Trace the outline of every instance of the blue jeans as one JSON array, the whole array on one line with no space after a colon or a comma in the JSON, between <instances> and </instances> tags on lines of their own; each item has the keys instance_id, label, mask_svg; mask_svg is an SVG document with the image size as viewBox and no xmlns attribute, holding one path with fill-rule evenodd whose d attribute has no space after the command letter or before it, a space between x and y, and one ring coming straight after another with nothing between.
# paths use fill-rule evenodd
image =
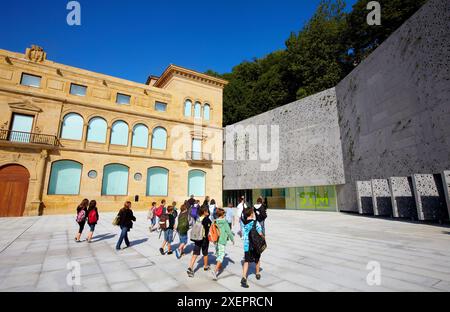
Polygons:
<instances>
[{"instance_id":1,"label":"blue jeans","mask_svg":"<svg viewBox=\"0 0 450 312\"><path fill-rule=\"evenodd\" d=\"M122 245L123 240L125 240L125 243L128 248L130 245L129 239L128 238L128 234L129 228L125 227L126 226L121 226L121 233L119 239L117 243L116 248L118 251L121 247L121 243Z\"/></svg>"}]
</instances>

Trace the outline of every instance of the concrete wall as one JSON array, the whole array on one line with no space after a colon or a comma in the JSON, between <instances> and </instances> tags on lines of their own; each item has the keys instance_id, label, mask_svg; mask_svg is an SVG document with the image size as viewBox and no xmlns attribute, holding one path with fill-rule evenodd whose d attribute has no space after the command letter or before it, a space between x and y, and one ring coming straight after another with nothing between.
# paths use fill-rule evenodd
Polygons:
<instances>
[{"instance_id":1,"label":"concrete wall","mask_svg":"<svg viewBox=\"0 0 450 312\"><path fill-rule=\"evenodd\" d=\"M424 173L439 173L450 168L450 0L431 0L403 25L348 76L336 86L337 103L342 145L346 184L338 188L339 210L358 211L356 195L356 181L378 179Z\"/></svg>"},{"instance_id":2,"label":"concrete wall","mask_svg":"<svg viewBox=\"0 0 450 312\"><path fill-rule=\"evenodd\" d=\"M246 160L230 160L224 157L224 189L227 190L292 187L305 186L335 185L344 183L344 174L342 160L341 142L339 136L339 130L337 114L335 90L333 88L275 109L240 122L232 126L279 125L279 158L278 167L273 171L261 171L261 165L267 163L258 158L258 160L248 160L252 153L249 147ZM240 148L245 149L245 145L252 139L243 131L238 132L235 140L226 134L232 129L228 126L225 132L225 151L235 144L236 150Z\"/></svg>"}]
</instances>

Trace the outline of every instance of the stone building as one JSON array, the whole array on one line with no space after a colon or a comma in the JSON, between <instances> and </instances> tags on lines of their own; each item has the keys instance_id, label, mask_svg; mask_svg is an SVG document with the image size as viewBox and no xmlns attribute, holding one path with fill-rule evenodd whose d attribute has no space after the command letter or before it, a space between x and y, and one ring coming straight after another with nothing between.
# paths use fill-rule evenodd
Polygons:
<instances>
[{"instance_id":1,"label":"stone building","mask_svg":"<svg viewBox=\"0 0 450 312\"><path fill-rule=\"evenodd\" d=\"M160 77L150 76L145 85L49 61L44 49L33 45L25 54L0 50L0 216L14 216L65 213L72 213L82 198L95 199L101 211L118 210L126 199L132 201L134 209L148 208L152 201L159 201L164 198L169 202L176 201L179 205L192 193L201 201L207 194L221 204L222 190L222 92L226 81L171 64Z\"/></svg>"},{"instance_id":2,"label":"stone building","mask_svg":"<svg viewBox=\"0 0 450 312\"><path fill-rule=\"evenodd\" d=\"M241 195L254 202L261 195L267 199L269 208L345 211L384 216L415 218L421 220L447 220L450 212L450 2L446 0L430 0L400 27L346 77L333 88L253 117L226 128L226 142L224 150L242 148L247 154L245 160L225 156L224 167L224 197L226 201L235 201ZM259 167L269 161L261 157L250 160L251 132L247 130L249 125L279 125L279 160L276 170L262 171ZM229 135L237 125L245 127L234 137Z\"/></svg>"}]
</instances>

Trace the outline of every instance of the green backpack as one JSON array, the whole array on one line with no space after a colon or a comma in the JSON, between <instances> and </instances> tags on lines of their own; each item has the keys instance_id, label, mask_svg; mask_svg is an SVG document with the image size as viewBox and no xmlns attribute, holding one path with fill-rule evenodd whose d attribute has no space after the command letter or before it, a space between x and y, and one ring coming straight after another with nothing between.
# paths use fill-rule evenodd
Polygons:
<instances>
[{"instance_id":1,"label":"green backpack","mask_svg":"<svg viewBox=\"0 0 450 312\"><path fill-rule=\"evenodd\" d=\"M189 228L189 225L188 214L186 211L185 213L181 213L178 218L178 221L177 232L183 235L184 235L188 232Z\"/></svg>"}]
</instances>

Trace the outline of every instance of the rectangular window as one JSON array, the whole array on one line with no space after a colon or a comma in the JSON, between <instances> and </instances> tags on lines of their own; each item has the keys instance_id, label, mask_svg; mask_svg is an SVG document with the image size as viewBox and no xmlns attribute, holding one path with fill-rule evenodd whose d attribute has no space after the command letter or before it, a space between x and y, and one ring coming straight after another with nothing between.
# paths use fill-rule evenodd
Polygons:
<instances>
[{"instance_id":1,"label":"rectangular window","mask_svg":"<svg viewBox=\"0 0 450 312\"><path fill-rule=\"evenodd\" d=\"M118 104L130 104L131 98L131 96L119 93L117 93L117 97L116 102Z\"/></svg>"},{"instance_id":2,"label":"rectangular window","mask_svg":"<svg viewBox=\"0 0 450 312\"><path fill-rule=\"evenodd\" d=\"M41 79L41 78L42 77L29 74L23 73L21 79L21 85L22 85L34 87L40 88Z\"/></svg>"},{"instance_id":3,"label":"rectangular window","mask_svg":"<svg viewBox=\"0 0 450 312\"><path fill-rule=\"evenodd\" d=\"M155 110L158 111L165 112L167 109L167 104L162 102L157 102L159 101L155 102Z\"/></svg>"},{"instance_id":4,"label":"rectangular window","mask_svg":"<svg viewBox=\"0 0 450 312\"><path fill-rule=\"evenodd\" d=\"M70 89L70 94L80 96L86 96L87 87L85 86L74 84L72 82Z\"/></svg>"}]
</instances>

